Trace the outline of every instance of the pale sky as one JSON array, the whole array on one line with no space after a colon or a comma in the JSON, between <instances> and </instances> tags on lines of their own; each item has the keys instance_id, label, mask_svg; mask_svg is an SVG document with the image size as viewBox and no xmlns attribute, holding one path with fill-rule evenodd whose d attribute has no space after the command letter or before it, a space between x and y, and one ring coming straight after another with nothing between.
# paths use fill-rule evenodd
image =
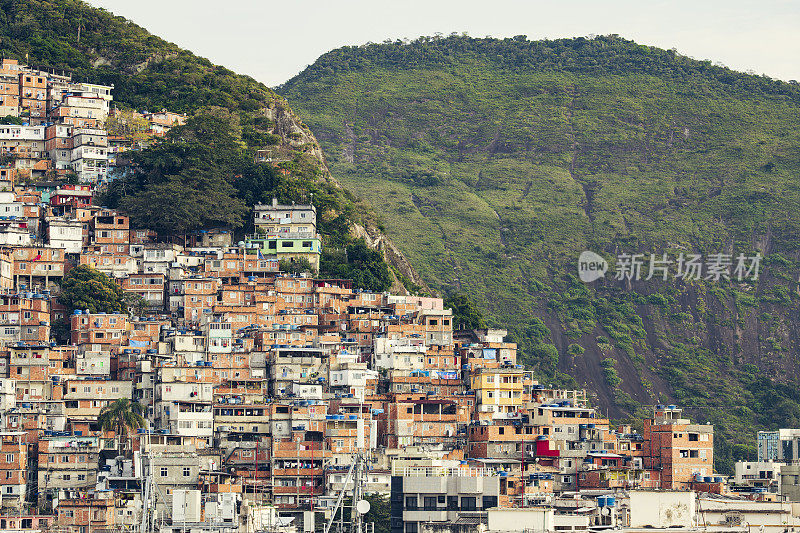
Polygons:
<instances>
[{"instance_id":1,"label":"pale sky","mask_svg":"<svg viewBox=\"0 0 800 533\"><path fill-rule=\"evenodd\" d=\"M527 35L529 39L554 38L615 33L643 44L676 49L682 54L699 59L710 59L741 71L752 71L785 80L800 80L800 1L794 0L560 0L397 0L390 2L379 0L122 0L88 0L92 4L129 18L149 31L239 73L248 74L270 86L279 85L315 61L318 56L336 47L440 33L465 32L474 37Z\"/></svg>"}]
</instances>

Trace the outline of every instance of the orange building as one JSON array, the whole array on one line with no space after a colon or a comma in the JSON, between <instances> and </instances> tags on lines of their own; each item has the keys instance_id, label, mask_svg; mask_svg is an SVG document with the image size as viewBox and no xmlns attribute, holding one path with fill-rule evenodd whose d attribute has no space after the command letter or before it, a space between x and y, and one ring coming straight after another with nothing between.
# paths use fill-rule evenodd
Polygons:
<instances>
[{"instance_id":1,"label":"orange building","mask_svg":"<svg viewBox=\"0 0 800 533\"><path fill-rule=\"evenodd\" d=\"M129 316L125 314L109 314L103 313L93 314L77 312L70 317L71 344L97 344L104 345L108 350L112 346L119 346L127 341L129 329Z\"/></svg>"},{"instance_id":2,"label":"orange building","mask_svg":"<svg viewBox=\"0 0 800 533\"><path fill-rule=\"evenodd\" d=\"M90 237L92 243L99 251L116 255L128 255L130 248L130 224L129 217L111 210L102 210L95 214L90 227Z\"/></svg>"},{"instance_id":3,"label":"orange building","mask_svg":"<svg viewBox=\"0 0 800 533\"><path fill-rule=\"evenodd\" d=\"M661 489L688 489L690 481L697 475L708 476L713 473L713 426L706 424L692 424L690 420L682 418L682 410L674 406L655 406L653 419L645 419L643 435L645 445L644 468L660 471Z\"/></svg>"},{"instance_id":4,"label":"orange building","mask_svg":"<svg viewBox=\"0 0 800 533\"><path fill-rule=\"evenodd\" d=\"M384 445L390 448L424 444L436 444L444 442L455 444L460 434L463 441L463 430L470 421L471 409L460 397L436 397L416 394L401 394L392 396L392 401L388 402L385 413L379 416L379 433L384 441Z\"/></svg>"},{"instance_id":5,"label":"orange building","mask_svg":"<svg viewBox=\"0 0 800 533\"><path fill-rule=\"evenodd\" d=\"M0 471L4 472L0 479L0 489L3 495L2 502L2 510L14 509L20 511L25 501L28 458L25 432L1 432L0 437Z\"/></svg>"}]
</instances>

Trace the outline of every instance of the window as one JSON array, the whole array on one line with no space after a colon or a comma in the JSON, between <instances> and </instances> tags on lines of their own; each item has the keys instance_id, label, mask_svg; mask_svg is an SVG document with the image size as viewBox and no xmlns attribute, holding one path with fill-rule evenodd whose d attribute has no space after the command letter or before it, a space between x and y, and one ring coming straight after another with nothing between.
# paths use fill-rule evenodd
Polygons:
<instances>
[{"instance_id":1,"label":"window","mask_svg":"<svg viewBox=\"0 0 800 533\"><path fill-rule=\"evenodd\" d=\"M405 504L405 509L410 511L414 511L418 509L418 501L416 496L407 496L405 501L406 505Z\"/></svg>"},{"instance_id":2,"label":"window","mask_svg":"<svg viewBox=\"0 0 800 533\"><path fill-rule=\"evenodd\" d=\"M498 499L497 496L483 496L482 500L483 502L483 509L485 510L490 508L497 507L498 503Z\"/></svg>"},{"instance_id":3,"label":"window","mask_svg":"<svg viewBox=\"0 0 800 533\"><path fill-rule=\"evenodd\" d=\"M437 508L437 496L424 496L423 501L423 510L428 511L435 511Z\"/></svg>"},{"instance_id":4,"label":"window","mask_svg":"<svg viewBox=\"0 0 800 533\"><path fill-rule=\"evenodd\" d=\"M461 510L466 511L473 511L477 510L476 503L476 497L461 497Z\"/></svg>"},{"instance_id":5,"label":"window","mask_svg":"<svg viewBox=\"0 0 800 533\"><path fill-rule=\"evenodd\" d=\"M183 477L190 477L191 475L191 469L188 467L184 467L183 470Z\"/></svg>"},{"instance_id":6,"label":"window","mask_svg":"<svg viewBox=\"0 0 800 533\"><path fill-rule=\"evenodd\" d=\"M458 497L456 496L447 496L447 510L452 511L457 511L458 509Z\"/></svg>"},{"instance_id":7,"label":"window","mask_svg":"<svg viewBox=\"0 0 800 533\"><path fill-rule=\"evenodd\" d=\"M168 469L165 467L161 467L160 470L160 476L163 477L167 477L168 475Z\"/></svg>"}]
</instances>

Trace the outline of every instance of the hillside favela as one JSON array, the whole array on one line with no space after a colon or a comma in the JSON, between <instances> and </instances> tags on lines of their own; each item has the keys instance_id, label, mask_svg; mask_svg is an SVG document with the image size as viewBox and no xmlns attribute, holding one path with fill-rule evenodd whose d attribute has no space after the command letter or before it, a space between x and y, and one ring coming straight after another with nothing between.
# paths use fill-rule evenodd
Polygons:
<instances>
[{"instance_id":1,"label":"hillside favela","mask_svg":"<svg viewBox=\"0 0 800 533\"><path fill-rule=\"evenodd\" d=\"M196 55L95 4L75 0L0 0L0 533L580 533L597 532L788 533L800 530L800 194L800 85L609 35L545 40L517 36L476 38L460 33L346 46L331 51L275 89ZM174 6L136 8L188 25Z\"/></svg>"}]
</instances>

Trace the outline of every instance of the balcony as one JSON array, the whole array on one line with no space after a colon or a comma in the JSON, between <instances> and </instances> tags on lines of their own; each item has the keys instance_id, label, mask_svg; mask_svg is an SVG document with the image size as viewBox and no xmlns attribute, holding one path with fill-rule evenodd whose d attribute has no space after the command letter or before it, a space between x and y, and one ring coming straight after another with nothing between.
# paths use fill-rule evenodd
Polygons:
<instances>
[{"instance_id":1,"label":"balcony","mask_svg":"<svg viewBox=\"0 0 800 533\"><path fill-rule=\"evenodd\" d=\"M322 485L316 487L306 486L297 487L295 486L274 486L272 489L273 494L278 495L295 495L299 494L304 495L323 495L325 491Z\"/></svg>"},{"instance_id":2,"label":"balcony","mask_svg":"<svg viewBox=\"0 0 800 533\"><path fill-rule=\"evenodd\" d=\"M324 472L323 468L319 467L319 468L273 468L273 475L277 477L283 476L290 477L305 477L322 476Z\"/></svg>"}]
</instances>

